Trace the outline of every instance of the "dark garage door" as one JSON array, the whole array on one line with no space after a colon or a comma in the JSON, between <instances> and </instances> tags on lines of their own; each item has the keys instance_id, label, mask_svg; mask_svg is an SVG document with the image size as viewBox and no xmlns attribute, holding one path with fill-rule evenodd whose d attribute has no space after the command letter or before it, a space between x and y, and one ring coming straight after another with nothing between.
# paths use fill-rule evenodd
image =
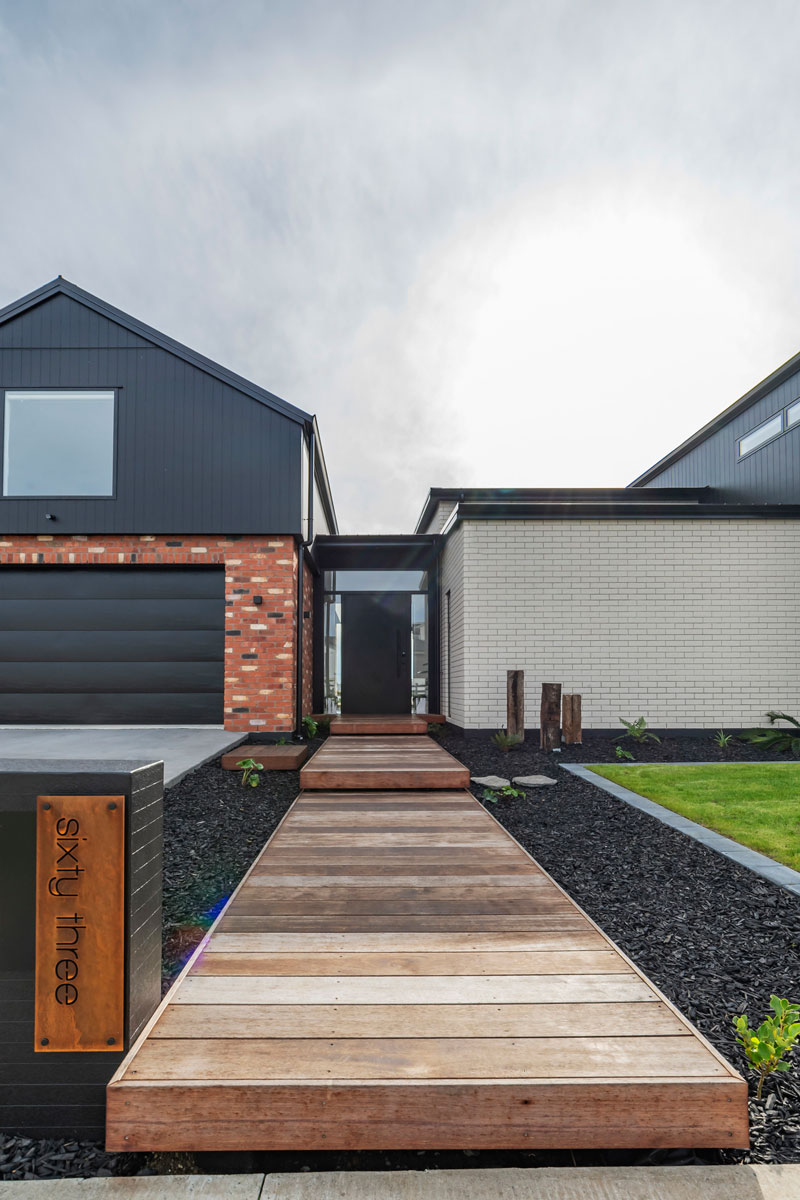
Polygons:
<instances>
[{"instance_id":1,"label":"dark garage door","mask_svg":"<svg viewBox=\"0 0 800 1200\"><path fill-rule=\"evenodd\" d=\"M220 568L119 568L65 567L0 567L0 724L223 724L224 628L224 570Z\"/></svg>"}]
</instances>

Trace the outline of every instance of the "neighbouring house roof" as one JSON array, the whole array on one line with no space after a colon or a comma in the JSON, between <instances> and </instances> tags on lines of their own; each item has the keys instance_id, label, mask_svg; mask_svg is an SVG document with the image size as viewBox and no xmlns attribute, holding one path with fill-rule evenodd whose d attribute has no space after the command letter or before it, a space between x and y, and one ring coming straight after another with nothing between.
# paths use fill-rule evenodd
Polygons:
<instances>
[{"instance_id":1,"label":"neighbouring house roof","mask_svg":"<svg viewBox=\"0 0 800 1200\"><path fill-rule=\"evenodd\" d=\"M800 352L784 363L750 390L631 482L628 486L632 488L645 485L710 437L800 370Z\"/></svg>"},{"instance_id":2,"label":"neighbouring house roof","mask_svg":"<svg viewBox=\"0 0 800 1200\"><path fill-rule=\"evenodd\" d=\"M431 488L416 527L416 533L425 530L440 502L454 505L442 533L446 533L459 521L489 519L575 518L730 517L768 516L800 517L800 506L779 505L769 506L726 502L724 492L710 487L631 488L500 489L468 488Z\"/></svg>"}]
</instances>

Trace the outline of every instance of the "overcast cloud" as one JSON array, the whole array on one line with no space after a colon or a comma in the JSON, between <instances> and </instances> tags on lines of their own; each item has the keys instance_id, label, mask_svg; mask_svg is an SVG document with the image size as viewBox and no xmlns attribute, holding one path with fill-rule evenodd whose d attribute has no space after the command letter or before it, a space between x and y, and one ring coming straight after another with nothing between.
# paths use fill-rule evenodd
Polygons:
<instances>
[{"instance_id":1,"label":"overcast cloud","mask_svg":"<svg viewBox=\"0 0 800 1200\"><path fill-rule=\"evenodd\" d=\"M800 348L800 75L797 70L800 12L796 3L662 0L594 0L272 3L241 0L0 0L0 305L60 274L317 415L343 531L410 530L429 486L622 486Z\"/></svg>"}]
</instances>

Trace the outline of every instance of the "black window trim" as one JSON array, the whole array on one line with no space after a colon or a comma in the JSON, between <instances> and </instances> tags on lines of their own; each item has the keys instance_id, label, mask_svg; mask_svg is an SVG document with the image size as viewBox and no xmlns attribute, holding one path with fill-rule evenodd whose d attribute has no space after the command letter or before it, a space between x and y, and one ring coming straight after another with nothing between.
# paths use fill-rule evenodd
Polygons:
<instances>
[{"instance_id":1,"label":"black window trim","mask_svg":"<svg viewBox=\"0 0 800 1200\"><path fill-rule=\"evenodd\" d=\"M66 501L105 501L117 499L119 467L119 405L120 393L122 389L120 385L64 386L16 386L12 385L0 388L0 500L17 502ZM72 494L64 495L49 494L33 495L5 494L5 465L6 394L24 392L38 393L45 392L111 392L113 396L113 422L112 489L110 493L85 495Z\"/></svg>"}]
</instances>

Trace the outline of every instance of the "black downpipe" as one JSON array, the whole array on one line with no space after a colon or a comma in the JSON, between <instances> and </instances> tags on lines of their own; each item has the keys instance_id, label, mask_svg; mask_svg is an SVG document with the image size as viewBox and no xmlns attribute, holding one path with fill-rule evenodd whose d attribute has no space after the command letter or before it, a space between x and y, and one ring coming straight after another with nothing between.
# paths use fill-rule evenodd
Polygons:
<instances>
[{"instance_id":1,"label":"black downpipe","mask_svg":"<svg viewBox=\"0 0 800 1200\"><path fill-rule=\"evenodd\" d=\"M308 521L305 539L301 538L298 549L297 609L296 700L296 735L302 734L303 702L302 690L303 678L304 611L303 604L304 557L304 550L313 540L313 508L315 465L315 432L312 424L309 429L309 460L307 506Z\"/></svg>"}]
</instances>

